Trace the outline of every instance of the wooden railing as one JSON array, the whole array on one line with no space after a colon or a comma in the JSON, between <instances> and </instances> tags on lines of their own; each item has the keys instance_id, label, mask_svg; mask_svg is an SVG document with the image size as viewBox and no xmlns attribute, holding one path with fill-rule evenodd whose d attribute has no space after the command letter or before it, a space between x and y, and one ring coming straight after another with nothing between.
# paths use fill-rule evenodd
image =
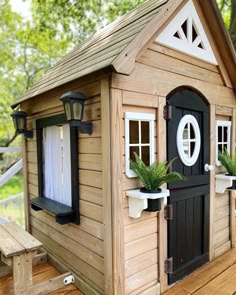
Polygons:
<instances>
[{"instance_id":1,"label":"wooden railing","mask_svg":"<svg viewBox=\"0 0 236 295\"><path fill-rule=\"evenodd\" d=\"M19 160L7 170L4 174L0 176L0 187L4 185L4 184L21 170L23 166L23 162L21 158L20 160ZM22 150L21 147L0 147L0 153L11 152L19 152Z\"/></svg>"}]
</instances>

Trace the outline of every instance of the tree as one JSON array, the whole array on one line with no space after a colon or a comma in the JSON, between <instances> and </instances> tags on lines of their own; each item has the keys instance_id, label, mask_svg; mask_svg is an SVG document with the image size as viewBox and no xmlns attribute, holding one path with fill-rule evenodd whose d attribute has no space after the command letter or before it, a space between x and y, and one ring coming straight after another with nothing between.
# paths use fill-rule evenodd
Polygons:
<instances>
[{"instance_id":1,"label":"tree","mask_svg":"<svg viewBox=\"0 0 236 295\"><path fill-rule=\"evenodd\" d=\"M218 6L223 18L225 25L229 32L235 49L236 51L236 0L217 0L217 2Z\"/></svg>"},{"instance_id":2,"label":"tree","mask_svg":"<svg viewBox=\"0 0 236 295\"><path fill-rule=\"evenodd\" d=\"M9 106L17 96L18 97L28 89L35 81L41 77L44 72L64 55L73 47L81 42L95 31L99 29L119 16L124 14L138 5L144 2L144 0L35 0L24 0L31 1L32 17L32 21L26 21L18 14L11 10L10 0L0 0L0 36L1 40L0 49L0 109L1 113L0 124L0 145L8 145L14 134L10 119L9 114L11 110ZM235 46L236 34L236 0L218 0L219 7L225 20L226 26L229 30Z\"/></svg>"},{"instance_id":3,"label":"tree","mask_svg":"<svg viewBox=\"0 0 236 295\"><path fill-rule=\"evenodd\" d=\"M10 116L11 111L10 104L18 97L19 97L54 64L73 47L81 42L92 33L117 17L117 15L122 15L144 1L142 0L112 0L82 0L78 1L72 0L24 0L32 2L32 20L25 21L20 15L13 11L10 4L10 0L0 0L0 38L1 42L0 47L0 81L1 85L0 90L0 146L7 146L15 140L15 135ZM0 153L0 171L5 169L10 163Z\"/></svg>"},{"instance_id":4,"label":"tree","mask_svg":"<svg viewBox=\"0 0 236 295\"><path fill-rule=\"evenodd\" d=\"M64 38L68 43L69 48L70 46L78 44L90 35L115 19L119 16L124 14L145 1L143 0L78 0L32 0L32 7L33 19L38 25L41 31L49 30L60 39Z\"/></svg>"}]
</instances>

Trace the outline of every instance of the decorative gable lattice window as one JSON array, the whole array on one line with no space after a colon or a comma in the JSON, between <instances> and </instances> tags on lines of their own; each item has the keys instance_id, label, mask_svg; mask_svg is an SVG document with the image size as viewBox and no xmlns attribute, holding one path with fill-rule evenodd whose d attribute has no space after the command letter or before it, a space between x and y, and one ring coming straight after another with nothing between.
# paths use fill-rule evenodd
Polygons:
<instances>
[{"instance_id":1,"label":"decorative gable lattice window","mask_svg":"<svg viewBox=\"0 0 236 295\"><path fill-rule=\"evenodd\" d=\"M196 10L192 1L190 0L174 18L164 30L160 34L155 41L172 48L203 60L216 65L217 63L215 56L212 49L198 15Z\"/></svg>"},{"instance_id":2,"label":"decorative gable lattice window","mask_svg":"<svg viewBox=\"0 0 236 295\"><path fill-rule=\"evenodd\" d=\"M152 114L141 113L129 112L125 112L125 150L126 172L126 177L135 177L134 172L130 168L130 159L134 159L134 153L135 151L147 166L154 162L154 124L155 116Z\"/></svg>"},{"instance_id":3,"label":"decorative gable lattice window","mask_svg":"<svg viewBox=\"0 0 236 295\"><path fill-rule=\"evenodd\" d=\"M224 152L222 151L228 150L228 152L230 152L231 130L231 122L229 121L222 121L218 120L217 122L216 120L216 164L217 166L221 166L221 163L218 158L219 152Z\"/></svg>"}]
</instances>

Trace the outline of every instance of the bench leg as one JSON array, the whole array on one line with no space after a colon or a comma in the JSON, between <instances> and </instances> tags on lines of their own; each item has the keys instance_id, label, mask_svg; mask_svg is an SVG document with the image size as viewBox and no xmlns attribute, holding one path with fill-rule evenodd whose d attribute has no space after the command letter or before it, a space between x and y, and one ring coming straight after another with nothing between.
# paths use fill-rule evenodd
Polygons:
<instances>
[{"instance_id":1,"label":"bench leg","mask_svg":"<svg viewBox=\"0 0 236 295\"><path fill-rule=\"evenodd\" d=\"M26 253L13 257L13 274L14 290L14 294L17 295L26 295L24 294L30 295L32 292L32 259L33 253Z\"/></svg>"}]
</instances>

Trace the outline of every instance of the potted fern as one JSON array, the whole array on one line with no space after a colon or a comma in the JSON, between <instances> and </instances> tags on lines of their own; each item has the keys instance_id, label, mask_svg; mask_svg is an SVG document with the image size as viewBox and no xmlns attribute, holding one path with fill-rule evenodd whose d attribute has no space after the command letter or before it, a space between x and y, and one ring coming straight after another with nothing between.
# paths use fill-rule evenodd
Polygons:
<instances>
[{"instance_id":1,"label":"potted fern","mask_svg":"<svg viewBox=\"0 0 236 295\"><path fill-rule=\"evenodd\" d=\"M131 169L132 169L143 185L143 188L140 189L140 193L149 194L147 211L159 211L161 207L161 198L160 198L154 194L159 194L164 191L160 188L164 183L168 183L185 179L180 173L176 172L168 172L168 171L174 160L169 162L165 161L159 163L155 162L149 166L146 166L136 153L134 152L135 160L130 160Z\"/></svg>"},{"instance_id":2,"label":"potted fern","mask_svg":"<svg viewBox=\"0 0 236 295\"><path fill-rule=\"evenodd\" d=\"M226 170L228 172L224 174L217 174L216 177L216 192L224 193L225 189L235 190L236 188L236 154L231 156L230 155L227 149L223 152L219 153L219 160Z\"/></svg>"}]
</instances>

